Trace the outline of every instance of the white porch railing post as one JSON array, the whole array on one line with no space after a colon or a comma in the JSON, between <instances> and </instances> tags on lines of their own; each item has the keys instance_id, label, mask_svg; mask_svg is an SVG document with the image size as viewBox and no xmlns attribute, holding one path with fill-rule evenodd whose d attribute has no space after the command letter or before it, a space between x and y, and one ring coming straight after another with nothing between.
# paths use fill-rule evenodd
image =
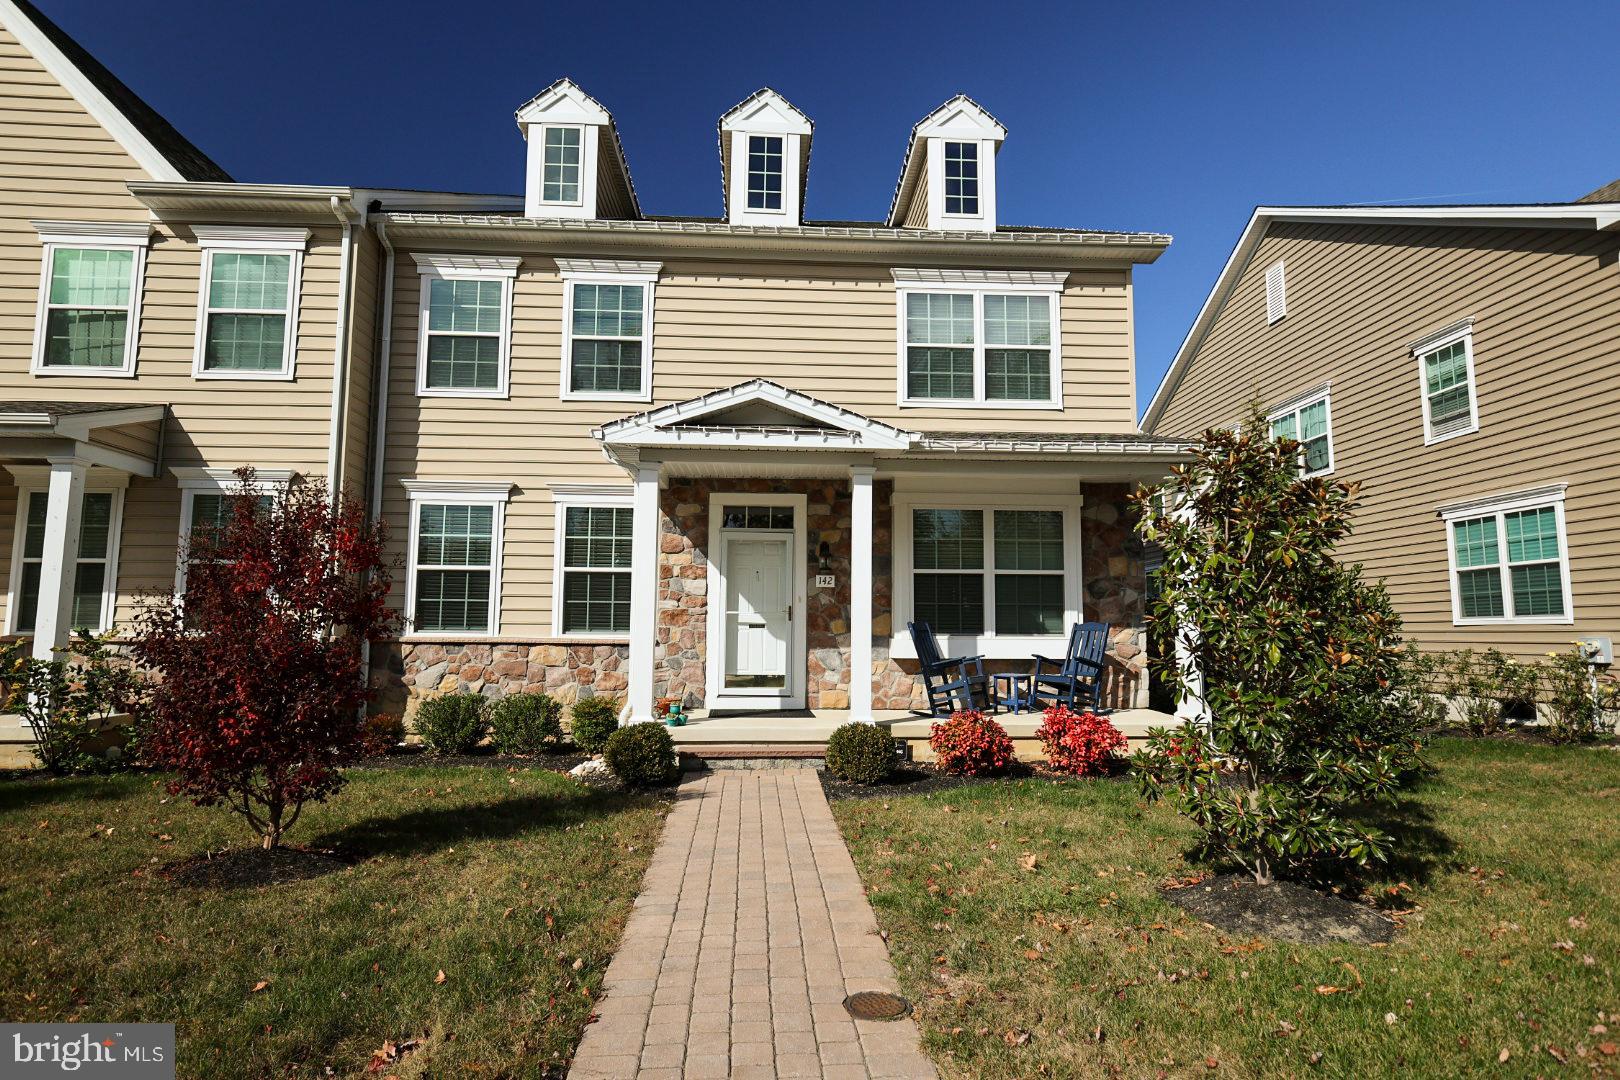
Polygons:
<instances>
[{"instance_id":1,"label":"white porch railing post","mask_svg":"<svg viewBox=\"0 0 1620 1080\"><path fill-rule=\"evenodd\" d=\"M873 723L872 635L873 615L873 486L874 468L870 466L851 466L851 546L849 692L850 719L861 722Z\"/></svg>"},{"instance_id":2,"label":"white porch railing post","mask_svg":"<svg viewBox=\"0 0 1620 1080\"><path fill-rule=\"evenodd\" d=\"M643 462L637 468L634 485L631 578L630 642L628 680L629 723L654 721L654 686L659 546L659 463Z\"/></svg>"},{"instance_id":3,"label":"white porch railing post","mask_svg":"<svg viewBox=\"0 0 1620 1080\"><path fill-rule=\"evenodd\" d=\"M40 571L40 579L32 651L34 658L49 660L53 658L53 650L68 643L78 557L84 492L89 463L76 457L49 458L48 505Z\"/></svg>"}]
</instances>

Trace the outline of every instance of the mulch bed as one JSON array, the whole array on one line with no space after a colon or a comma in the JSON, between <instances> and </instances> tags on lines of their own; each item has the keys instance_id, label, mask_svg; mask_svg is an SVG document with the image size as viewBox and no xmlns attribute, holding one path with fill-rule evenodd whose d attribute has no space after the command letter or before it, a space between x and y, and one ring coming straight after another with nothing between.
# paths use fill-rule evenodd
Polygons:
<instances>
[{"instance_id":1,"label":"mulch bed","mask_svg":"<svg viewBox=\"0 0 1620 1080\"><path fill-rule=\"evenodd\" d=\"M325 850L294 847L282 847L270 850L256 848L231 848L189 857L159 868L158 874L177 885L199 888L232 889L253 888L308 880L346 869L359 861L354 856L332 849Z\"/></svg>"},{"instance_id":2,"label":"mulch bed","mask_svg":"<svg viewBox=\"0 0 1620 1080\"><path fill-rule=\"evenodd\" d=\"M430 753L422 746L396 747L385 755L363 759L350 767L360 769L393 769L422 766L473 766L497 768L536 768L566 773L590 757L570 746L563 752L528 755L504 755L488 751L476 751L470 754L452 755L439 755Z\"/></svg>"},{"instance_id":3,"label":"mulch bed","mask_svg":"<svg viewBox=\"0 0 1620 1080\"><path fill-rule=\"evenodd\" d=\"M1225 874L1185 887L1161 889L1161 896L1203 922L1232 935L1259 936L1308 944L1373 944L1392 940L1397 924L1371 907L1292 882L1280 881L1268 886L1257 885L1249 875Z\"/></svg>"},{"instance_id":4,"label":"mulch bed","mask_svg":"<svg viewBox=\"0 0 1620 1080\"><path fill-rule=\"evenodd\" d=\"M827 800L887 798L901 796L927 795L971 786L1004 784L1026 780L1062 783L1077 781L1076 777L1052 771L1041 766L1018 762L999 776L971 776L947 774L927 763L909 763L902 765L888 781L877 784L865 784L839 779L824 769L817 771ZM1123 779L1127 772L1122 766L1110 775L1095 779L1116 780Z\"/></svg>"}]
</instances>

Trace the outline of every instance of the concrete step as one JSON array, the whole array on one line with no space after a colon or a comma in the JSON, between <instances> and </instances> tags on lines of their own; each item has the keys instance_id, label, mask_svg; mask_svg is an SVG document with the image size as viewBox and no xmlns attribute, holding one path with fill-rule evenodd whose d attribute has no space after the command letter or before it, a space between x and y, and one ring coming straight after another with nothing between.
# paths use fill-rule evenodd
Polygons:
<instances>
[{"instance_id":1,"label":"concrete step","mask_svg":"<svg viewBox=\"0 0 1620 1080\"><path fill-rule=\"evenodd\" d=\"M824 764L825 744L741 744L677 744L676 748L684 771L701 771L705 769L757 769L819 767Z\"/></svg>"}]
</instances>

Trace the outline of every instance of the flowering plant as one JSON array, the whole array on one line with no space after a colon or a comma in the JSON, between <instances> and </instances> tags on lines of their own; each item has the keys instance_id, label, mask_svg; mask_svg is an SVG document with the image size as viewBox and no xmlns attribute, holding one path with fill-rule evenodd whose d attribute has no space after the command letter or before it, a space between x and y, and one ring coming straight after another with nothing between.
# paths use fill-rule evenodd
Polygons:
<instances>
[{"instance_id":1,"label":"flowering plant","mask_svg":"<svg viewBox=\"0 0 1620 1080\"><path fill-rule=\"evenodd\" d=\"M1005 770L1015 757L1011 740L1000 724L976 710L955 712L946 721L932 725L929 743L939 767L945 772L973 776L996 774Z\"/></svg>"}]
</instances>

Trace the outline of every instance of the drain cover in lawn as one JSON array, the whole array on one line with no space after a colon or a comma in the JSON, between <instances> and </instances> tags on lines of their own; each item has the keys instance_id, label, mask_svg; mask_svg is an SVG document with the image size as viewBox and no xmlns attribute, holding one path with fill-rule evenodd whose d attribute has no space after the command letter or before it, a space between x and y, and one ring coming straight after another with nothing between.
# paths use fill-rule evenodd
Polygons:
<instances>
[{"instance_id":1,"label":"drain cover in lawn","mask_svg":"<svg viewBox=\"0 0 1620 1080\"><path fill-rule=\"evenodd\" d=\"M854 1017L858 1019L884 1021L901 1019L910 1012L910 1004L905 998L884 992L870 991L861 991L846 997L843 1004L847 1011Z\"/></svg>"}]
</instances>

